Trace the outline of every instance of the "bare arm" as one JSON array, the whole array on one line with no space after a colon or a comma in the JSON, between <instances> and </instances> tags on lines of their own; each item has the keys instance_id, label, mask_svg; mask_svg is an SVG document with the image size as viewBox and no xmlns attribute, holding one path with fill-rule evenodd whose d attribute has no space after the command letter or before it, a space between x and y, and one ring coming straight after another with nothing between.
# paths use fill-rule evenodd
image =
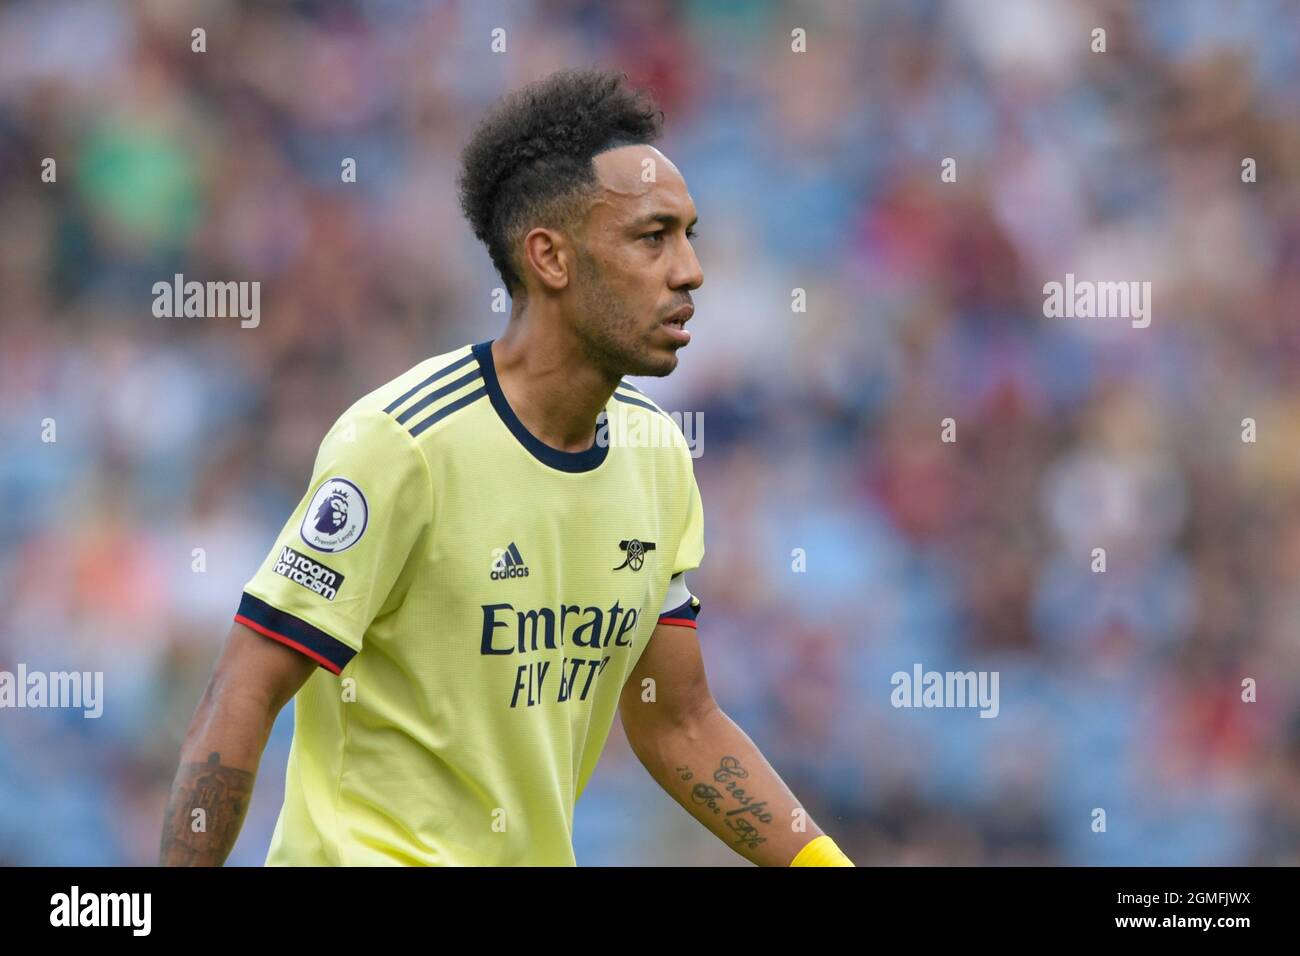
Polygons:
<instances>
[{"instance_id":1,"label":"bare arm","mask_svg":"<svg viewBox=\"0 0 1300 956\"><path fill-rule=\"evenodd\" d=\"M277 715L318 665L311 659L236 622L230 630L223 652L190 724L180 753L180 764L168 801L160 842L160 866L218 866L223 864L237 839L249 802L259 761Z\"/></svg>"},{"instance_id":2,"label":"bare arm","mask_svg":"<svg viewBox=\"0 0 1300 956\"><path fill-rule=\"evenodd\" d=\"M788 866L802 847L822 833L751 740L717 705L708 689L696 634L692 627L660 624L625 686L620 701L620 714L631 748L656 781L696 819L738 853L759 866Z\"/></svg>"}]
</instances>

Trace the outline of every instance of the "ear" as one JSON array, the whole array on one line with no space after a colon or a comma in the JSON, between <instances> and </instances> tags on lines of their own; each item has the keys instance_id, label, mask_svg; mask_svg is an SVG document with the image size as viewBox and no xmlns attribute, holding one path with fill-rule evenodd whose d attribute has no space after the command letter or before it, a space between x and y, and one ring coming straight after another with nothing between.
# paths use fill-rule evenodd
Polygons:
<instances>
[{"instance_id":1,"label":"ear","mask_svg":"<svg viewBox=\"0 0 1300 956\"><path fill-rule=\"evenodd\" d=\"M569 281L571 267L574 261L572 251L565 237L557 231L537 226L526 235L523 242L525 265L545 288L556 291L566 288Z\"/></svg>"}]
</instances>

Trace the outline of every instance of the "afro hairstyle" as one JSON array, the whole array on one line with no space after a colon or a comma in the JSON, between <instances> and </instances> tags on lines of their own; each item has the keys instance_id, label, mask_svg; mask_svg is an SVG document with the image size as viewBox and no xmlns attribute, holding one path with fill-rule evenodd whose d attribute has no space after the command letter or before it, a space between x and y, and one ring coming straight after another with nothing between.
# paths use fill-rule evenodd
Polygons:
<instances>
[{"instance_id":1,"label":"afro hairstyle","mask_svg":"<svg viewBox=\"0 0 1300 956\"><path fill-rule=\"evenodd\" d=\"M486 245L490 258L512 295L523 293L523 283L511 253L528 230L538 225L562 229L587 207L581 200L594 191L597 182L593 157L609 148L655 142L662 133L663 114L649 94L631 86L625 73L595 70L561 70L524 87L500 100L477 128L462 153L458 187L460 206L475 235Z\"/></svg>"}]
</instances>

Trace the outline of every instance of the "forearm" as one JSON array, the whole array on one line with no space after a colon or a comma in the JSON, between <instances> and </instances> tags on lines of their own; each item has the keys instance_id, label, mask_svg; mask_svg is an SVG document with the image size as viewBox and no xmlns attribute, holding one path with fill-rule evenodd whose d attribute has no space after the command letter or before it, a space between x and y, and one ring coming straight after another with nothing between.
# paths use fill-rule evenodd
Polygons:
<instances>
[{"instance_id":1,"label":"forearm","mask_svg":"<svg viewBox=\"0 0 1300 956\"><path fill-rule=\"evenodd\" d=\"M633 749L659 785L710 831L745 858L760 866L788 866L802 847L822 833L753 742L725 713L715 707L686 723L655 733L649 742Z\"/></svg>"},{"instance_id":2,"label":"forearm","mask_svg":"<svg viewBox=\"0 0 1300 956\"><path fill-rule=\"evenodd\" d=\"M168 800L160 843L160 866L220 866L225 862L240 832L253 789L257 767L277 714L263 699L234 692L209 689L194 715L181 751L180 763Z\"/></svg>"}]
</instances>

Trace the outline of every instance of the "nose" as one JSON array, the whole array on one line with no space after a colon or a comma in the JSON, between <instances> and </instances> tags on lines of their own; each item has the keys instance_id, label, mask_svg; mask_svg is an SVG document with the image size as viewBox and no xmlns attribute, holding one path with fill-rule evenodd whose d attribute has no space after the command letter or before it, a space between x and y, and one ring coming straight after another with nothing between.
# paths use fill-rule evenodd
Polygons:
<instances>
[{"instance_id":1,"label":"nose","mask_svg":"<svg viewBox=\"0 0 1300 956\"><path fill-rule=\"evenodd\" d=\"M700 264L690 241L686 240L682 246L682 251L674 264L674 269L670 276L670 287L676 290L695 290L701 286L704 278Z\"/></svg>"}]
</instances>

